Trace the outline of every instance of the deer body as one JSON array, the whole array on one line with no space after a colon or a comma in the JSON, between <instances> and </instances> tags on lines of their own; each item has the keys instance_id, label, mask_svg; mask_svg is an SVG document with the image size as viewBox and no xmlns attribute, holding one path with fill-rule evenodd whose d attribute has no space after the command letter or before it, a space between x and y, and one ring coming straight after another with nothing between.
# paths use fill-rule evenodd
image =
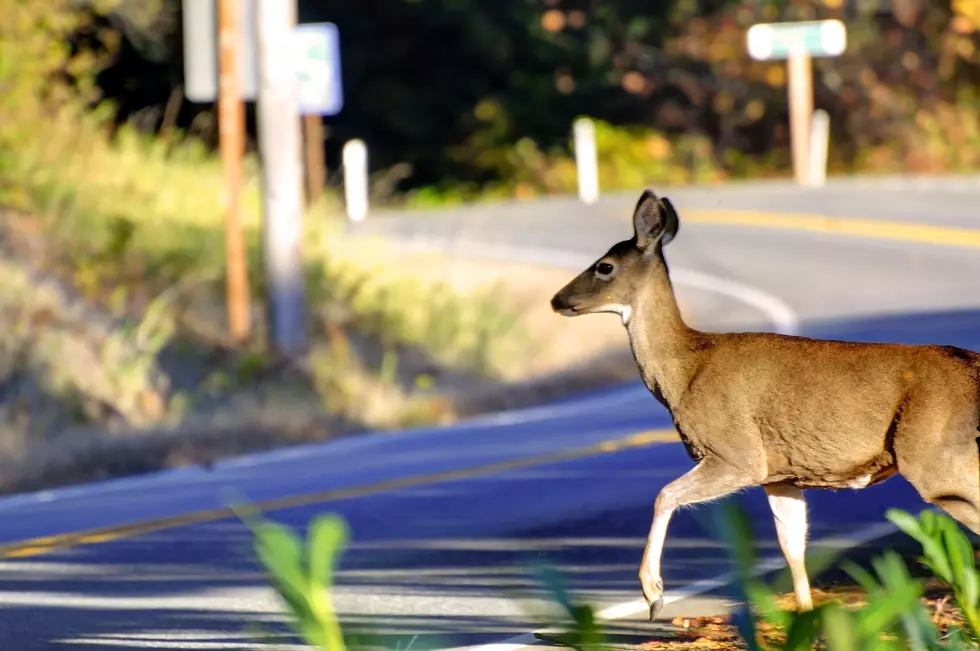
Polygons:
<instances>
[{"instance_id":1,"label":"deer body","mask_svg":"<svg viewBox=\"0 0 980 651\"><path fill-rule=\"evenodd\" d=\"M980 354L954 347L845 342L765 333L709 333L685 325L674 296L661 248L676 235L679 220L671 204L648 190L639 199L634 217L634 238L617 244L554 296L551 307L566 316L600 312L620 313L642 378L649 390L667 409L696 467L661 490L639 573L652 620L662 605L660 562L668 522L675 509L719 498L755 485L765 487L775 519L780 545L792 571L796 596L802 610L812 607L804 560L807 520L802 488L860 489L901 473L926 501L938 505L979 535L980 529Z\"/></svg>"}]
</instances>

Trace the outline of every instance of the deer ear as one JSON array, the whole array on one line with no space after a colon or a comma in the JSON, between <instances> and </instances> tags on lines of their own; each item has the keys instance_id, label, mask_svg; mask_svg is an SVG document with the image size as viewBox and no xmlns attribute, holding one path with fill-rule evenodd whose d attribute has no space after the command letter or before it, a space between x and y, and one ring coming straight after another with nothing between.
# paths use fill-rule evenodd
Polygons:
<instances>
[{"instance_id":1,"label":"deer ear","mask_svg":"<svg viewBox=\"0 0 980 651\"><path fill-rule=\"evenodd\" d=\"M647 189L642 194L636 206L633 217L635 236L638 247L643 250L650 249L655 243L667 244L674 238L679 227L679 221L678 216L671 202L667 198L659 199L652 190Z\"/></svg>"},{"instance_id":2,"label":"deer ear","mask_svg":"<svg viewBox=\"0 0 980 651\"><path fill-rule=\"evenodd\" d=\"M660 201L662 213L665 223L664 230L661 239L661 246L667 245L675 238L679 229L679 217L676 210L668 198L664 197Z\"/></svg>"}]
</instances>

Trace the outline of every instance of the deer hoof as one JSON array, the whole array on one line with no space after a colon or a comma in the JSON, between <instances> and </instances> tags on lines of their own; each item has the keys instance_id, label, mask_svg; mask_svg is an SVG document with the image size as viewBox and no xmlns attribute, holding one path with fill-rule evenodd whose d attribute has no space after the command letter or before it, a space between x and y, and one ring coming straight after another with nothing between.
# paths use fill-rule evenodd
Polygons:
<instances>
[{"instance_id":1,"label":"deer hoof","mask_svg":"<svg viewBox=\"0 0 980 651\"><path fill-rule=\"evenodd\" d=\"M656 616L662 608L664 603L663 596L663 583L662 579L656 579L651 587L648 582L644 582L643 588L644 596L649 606L649 616L650 622L653 622Z\"/></svg>"},{"instance_id":2,"label":"deer hoof","mask_svg":"<svg viewBox=\"0 0 980 651\"><path fill-rule=\"evenodd\" d=\"M649 620L652 624L659 613L663 606L664 601L662 596L660 596L651 603L649 607Z\"/></svg>"}]
</instances>

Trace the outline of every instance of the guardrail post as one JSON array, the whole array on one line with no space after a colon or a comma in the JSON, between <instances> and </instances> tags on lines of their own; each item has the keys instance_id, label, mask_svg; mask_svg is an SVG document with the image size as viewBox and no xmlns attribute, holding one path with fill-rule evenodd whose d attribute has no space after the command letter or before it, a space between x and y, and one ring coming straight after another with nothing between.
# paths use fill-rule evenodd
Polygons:
<instances>
[{"instance_id":1,"label":"guardrail post","mask_svg":"<svg viewBox=\"0 0 980 651\"><path fill-rule=\"evenodd\" d=\"M826 180L829 150L830 120L829 114L824 109L818 109L813 113L811 122L808 173L808 187L820 187L824 185Z\"/></svg>"},{"instance_id":2,"label":"guardrail post","mask_svg":"<svg viewBox=\"0 0 980 651\"><path fill-rule=\"evenodd\" d=\"M365 143L358 138L345 143L342 153L344 172L345 199L348 218L352 221L359 222L363 221L368 211L367 149Z\"/></svg>"},{"instance_id":3,"label":"guardrail post","mask_svg":"<svg viewBox=\"0 0 980 651\"><path fill-rule=\"evenodd\" d=\"M579 198L585 203L590 204L595 202L599 197L597 152L594 123L591 119L583 117L576 120L573 127L575 156L577 173Z\"/></svg>"}]
</instances>

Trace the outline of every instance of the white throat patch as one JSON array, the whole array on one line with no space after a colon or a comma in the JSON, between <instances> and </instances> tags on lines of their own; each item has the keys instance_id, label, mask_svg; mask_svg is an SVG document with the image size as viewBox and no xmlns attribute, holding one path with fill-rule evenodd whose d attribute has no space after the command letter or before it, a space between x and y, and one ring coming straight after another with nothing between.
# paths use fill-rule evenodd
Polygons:
<instances>
[{"instance_id":1,"label":"white throat patch","mask_svg":"<svg viewBox=\"0 0 980 651\"><path fill-rule=\"evenodd\" d=\"M627 305L621 307L623 308L620 313L622 320L623 326L628 326L632 315L632 307Z\"/></svg>"},{"instance_id":2,"label":"white throat patch","mask_svg":"<svg viewBox=\"0 0 980 651\"><path fill-rule=\"evenodd\" d=\"M623 325L628 326L633 311L631 306L622 304L607 304L597 311L616 313L621 316Z\"/></svg>"}]
</instances>

